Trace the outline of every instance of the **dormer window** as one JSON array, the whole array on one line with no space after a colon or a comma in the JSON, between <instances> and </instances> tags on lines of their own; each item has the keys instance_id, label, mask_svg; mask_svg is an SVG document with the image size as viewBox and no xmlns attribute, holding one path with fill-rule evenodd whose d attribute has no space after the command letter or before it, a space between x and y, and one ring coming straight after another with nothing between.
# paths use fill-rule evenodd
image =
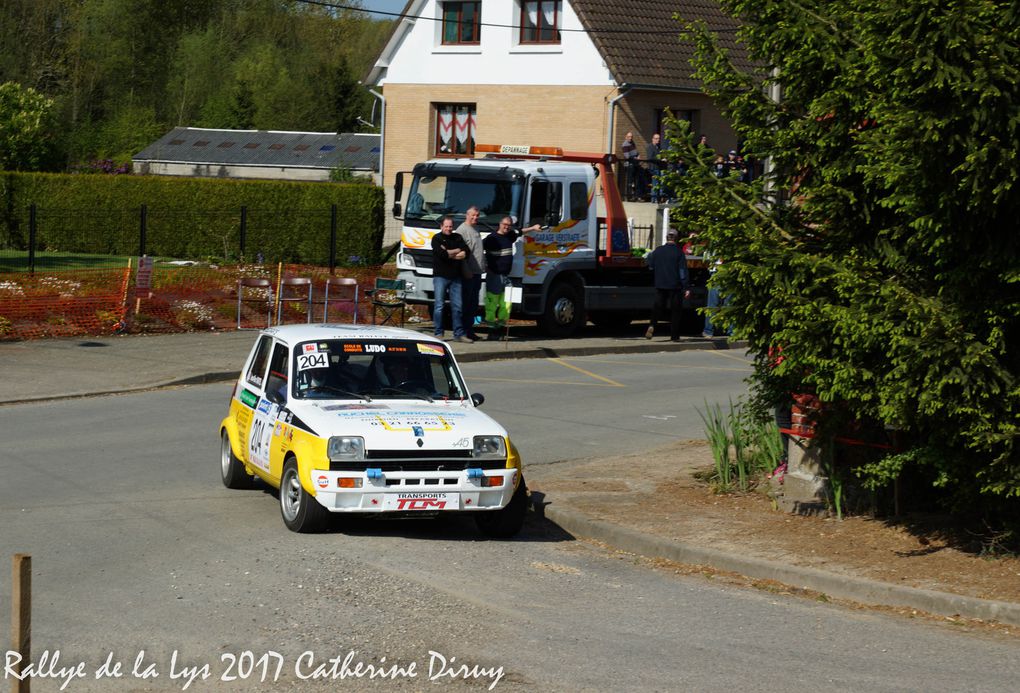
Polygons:
<instances>
[{"instance_id":1,"label":"dormer window","mask_svg":"<svg viewBox=\"0 0 1020 693\"><path fill-rule=\"evenodd\" d=\"M560 0L521 0L520 44L557 44L561 43L560 30L561 4Z\"/></svg>"},{"instance_id":2,"label":"dormer window","mask_svg":"<svg viewBox=\"0 0 1020 693\"><path fill-rule=\"evenodd\" d=\"M455 1L455 2L442 2L442 45L478 45L480 41L480 17L481 1Z\"/></svg>"}]
</instances>

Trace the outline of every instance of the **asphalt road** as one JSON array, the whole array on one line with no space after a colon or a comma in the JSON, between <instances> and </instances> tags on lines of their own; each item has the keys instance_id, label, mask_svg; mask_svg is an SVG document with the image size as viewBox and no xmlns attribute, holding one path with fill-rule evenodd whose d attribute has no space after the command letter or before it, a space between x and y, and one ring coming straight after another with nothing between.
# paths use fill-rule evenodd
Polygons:
<instances>
[{"instance_id":1,"label":"asphalt road","mask_svg":"<svg viewBox=\"0 0 1020 693\"><path fill-rule=\"evenodd\" d=\"M712 584L707 579L684 577L572 539L550 524L531 519L519 539L508 542L481 541L470 521L355 522L332 534L302 537L285 531L272 493L227 491L219 484L216 425L226 408L230 385L220 385L0 408L0 556L24 551L34 555L34 654L60 649L62 665L85 662L88 679L72 681L66 690L182 690L188 666L199 676L186 690L342 689L419 690L436 674L438 690L485 690L501 674L494 690L591 691L644 690L999 691L1015 689L1020 671L1018 642L790 597ZM747 368L730 354L680 352L669 354L478 364L464 368L474 388L487 394L486 410L508 426L529 464L638 450L701 435L695 405L739 395ZM328 659L351 653L352 660L390 670L390 679L331 679ZM231 656L246 651L263 660L265 668L229 668ZM123 665L122 678L93 678L109 654ZM0 613L10 610L10 581L0 572ZM58 690L59 680L35 679L33 691ZM159 677L144 679L131 675L140 656L139 674L150 665ZM220 676L242 673L243 680L222 683ZM325 678L311 679L320 663Z\"/></svg>"}]
</instances>

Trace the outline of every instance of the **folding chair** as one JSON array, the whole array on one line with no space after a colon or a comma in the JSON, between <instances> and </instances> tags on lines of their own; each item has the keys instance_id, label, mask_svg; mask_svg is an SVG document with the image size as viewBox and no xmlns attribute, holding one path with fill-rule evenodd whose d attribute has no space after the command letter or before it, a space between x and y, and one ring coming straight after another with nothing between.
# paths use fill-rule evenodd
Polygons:
<instances>
[{"instance_id":1,"label":"folding chair","mask_svg":"<svg viewBox=\"0 0 1020 693\"><path fill-rule=\"evenodd\" d=\"M257 304L265 303L267 315L267 327L271 326L272 322L273 293L271 280L263 278L243 277L238 280L237 297L237 330L263 329L259 327L242 327L242 303ZM246 288L254 290L265 290L265 297L260 296L255 298L251 297L247 298L244 296Z\"/></svg>"},{"instance_id":2,"label":"folding chair","mask_svg":"<svg viewBox=\"0 0 1020 693\"><path fill-rule=\"evenodd\" d=\"M282 315L286 304L305 304L306 323L311 323L312 317L312 281L308 278L291 277L282 279L278 298L277 317L277 324L284 324Z\"/></svg>"},{"instance_id":3,"label":"folding chair","mask_svg":"<svg viewBox=\"0 0 1020 693\"><path fill-rule=\"evenodd\" d=\"M352 324L357 324L358 316L358 295L359 289L357 280L350 278L329 277L326 281L323 303L324 303L323 323L328 322L328 313L330 305L330 287L335 287L336 291L332 300L335 306L339 305L342 313L344 305L350 305L353 315Z\"/></svg>"},{"instance_id":4,"label":"folding chair","mask_svg":"<svg viewBox=\"0 0 1020 693\"><path fill-rule=\"evenodd\" d=\"M384 278L379 277L375 281L374 289L365 292L371 296L373 311L373 324L384 325L394 325L397 317L399 316L399 326L403 328L406 304L405 300L407 287L405 280ZM381 322L377 320L377 313L382 315Z\"/></svg>"}]
</instances>

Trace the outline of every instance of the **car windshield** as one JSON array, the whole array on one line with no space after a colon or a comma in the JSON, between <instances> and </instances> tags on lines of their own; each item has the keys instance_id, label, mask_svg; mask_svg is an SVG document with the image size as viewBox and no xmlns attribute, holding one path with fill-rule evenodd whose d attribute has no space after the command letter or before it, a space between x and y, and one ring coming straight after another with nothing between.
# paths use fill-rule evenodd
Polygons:
<instances>
[{"instance_id":1,"label":"car windshield","mask_svg":"<svg viewBox=\"0 0 1020 693\"><path fill-rule=\"evenodd\" d=\"M479 224L495 229L505 216L519 217L520 202L524 188L521 179L494 179L490 177L479 178L431 173L427 175L416 175L410 187L405 219L411 221L439 223L443 216L452 215L457 223L464 220L467 209L473 205L480 209Z\"/></svg>"},{"instance_id":2,"label":"car windshield","mask_svg":"<svg viewBox=\"0 0 1020 693\"><path fill-rule=\"evenodd\" d=\"M446 347L442 344L403 340L318 340L299 344L294 353L295 395L296 399L387 399L460 400L466 396L466 389Z\"/></svg>"}]
</instances>

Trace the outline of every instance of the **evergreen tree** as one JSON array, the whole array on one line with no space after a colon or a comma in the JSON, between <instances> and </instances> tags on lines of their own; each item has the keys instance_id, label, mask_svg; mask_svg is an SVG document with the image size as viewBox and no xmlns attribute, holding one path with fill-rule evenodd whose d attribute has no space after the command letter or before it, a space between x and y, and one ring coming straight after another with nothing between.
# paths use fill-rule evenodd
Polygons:
<instances>
[{"instance_id":1,"label":"evergreen tree","mask_svg":"<svg viewBox=\"0 0 1020 693\"><path fill-rule=\"evenodd\" d=\"M1020 25L1016 3L993 0L848 0L836 4L807 0L722 0L724 9L741 23L736 38L748 48L758 69L736 68L721 40L696 21L686 23L686 36L697 45L696 71L735 127L746 157L768 165L752 184L711 175L712 151L698 145L683 123L673 122L673 137L691 172L672 183L681 194L679 217L699 232L723 263L714 281L730 302L718 315L749 341L758 361L756 384L764 400L771 401L793 388L813 389L826 405L826 419L836 429L855 423L900 431L901 452L857 470L875 486L899 477L907 464L961 505L987 504L996 497L999 510L1015 519L1020 488L1020 261L1020 187Z\"/></svg>"}]
</instances>

